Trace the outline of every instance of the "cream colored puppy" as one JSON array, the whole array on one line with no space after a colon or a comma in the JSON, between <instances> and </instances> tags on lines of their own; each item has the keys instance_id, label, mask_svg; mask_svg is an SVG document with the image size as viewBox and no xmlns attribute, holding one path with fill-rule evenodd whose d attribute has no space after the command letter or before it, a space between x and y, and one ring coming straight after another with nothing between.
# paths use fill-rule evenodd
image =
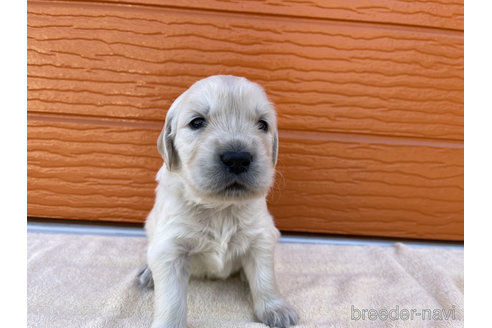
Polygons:
<instances>
[{"instance_id":1,"label":"cream colored puppy","mask_svg":"<svg viewBox=\"0 0 492 328\"><path fill-rule=\"evenodd\" d=\"M258 319L269 326L286 327L297 324L296 312L282 298L276 285L273 264L273 253L279 234L267 209L266 196L273 182L278 146L276 114L263 89L258 85L243 78L231 76L211 76L195 83L174 102L168 112L165 124L157 143L158 149L166 162L158 172L155 205L147 217L146 228L149 241L146 266L140 272L139 281L142 286L154 286L155 295L153 328L186 328L187 304L186 290L190 275L203 277L224 278L240 270L248 280L254 304L254 311Z\"/></svg>"}]
</instances>

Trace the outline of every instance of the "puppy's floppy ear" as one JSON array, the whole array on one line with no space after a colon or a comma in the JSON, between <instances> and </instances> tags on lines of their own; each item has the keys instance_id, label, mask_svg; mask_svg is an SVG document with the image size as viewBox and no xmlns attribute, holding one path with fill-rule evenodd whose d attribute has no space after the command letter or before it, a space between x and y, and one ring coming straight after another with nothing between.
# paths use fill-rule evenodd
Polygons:
<instances>
[{"instance_id":1,"label":"puppy's floppy ear","mask_svg":"<svg viewBox=\"0 0 492 328\"><path fill-rule=\"evenodd\" d=\"M176 134L177 126L177 120L176 116L177 108L179 104L182 97L180 95L171 106L166 116L165 123L163 128L158 138L157 143L157 148L159 152L163 158L167 168L170 171L177 169L179 165L179 157L174 144L174 139Z\"/></svg>"},{"instance_id":2,"label":"puppy's floppy ear","mask_svg":"<svg viewBox=\"0 0 492 328\"><path fill-rule=\"evenodd\" d=\"M275 167L277 162L278 156L278 132L279 131L275 130L273 135L272 152L273 166Z\"/></svg>"}]
</instances>

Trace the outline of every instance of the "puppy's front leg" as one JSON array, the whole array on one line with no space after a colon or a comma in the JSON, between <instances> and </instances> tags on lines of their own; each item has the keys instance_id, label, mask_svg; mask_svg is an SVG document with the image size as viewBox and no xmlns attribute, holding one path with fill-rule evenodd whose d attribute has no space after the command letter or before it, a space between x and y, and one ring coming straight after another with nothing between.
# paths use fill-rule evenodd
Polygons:
<instances>
[{"instance_id":1,"label":"puppy's front leg","mask_svg":"<svg viewBox=\"0 0 492 328\"><path fill-rule=\"evenodd\" d=\"M280 295L276 284L273 267L273 246L267 247L268 243L265 244L258 241L257 245L263 245L264 248L257 246L252 246L243 261L243 268L249 283L254 303L254 310L257 317L260 321L272 327L288 327L297 323L298 319L296 313L292 308Z\"/></svg>"},{"instance_id":2,"label":"puppy's front leg","mask_svg":"<svg viewBox=\"0 0 492 328\"><path fill-rule=\"evenodd\" d=\"M153 245L149 245L148 256L148 264L153 276L154 282L154 316L152 328L186 328L187 304L187 299L186 294L189 277L189 273L187 259L187 253L180 247L169 242L165 243L160 242Z\"/></svg>"}]
</instances>

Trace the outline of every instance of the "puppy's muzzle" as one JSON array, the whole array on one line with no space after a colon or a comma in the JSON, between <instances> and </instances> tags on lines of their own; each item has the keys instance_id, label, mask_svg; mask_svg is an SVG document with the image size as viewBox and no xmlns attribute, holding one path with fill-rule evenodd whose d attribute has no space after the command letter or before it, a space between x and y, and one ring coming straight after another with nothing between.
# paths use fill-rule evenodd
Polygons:
<instances>
[{"instance_id":1,"label":"puppy's muzzle","mask_svg":"<svg viewBox=\"0 0 492 328\"><path fill-rule=\"evenodd\" d=\"M253 159L251 153L247 152L236 152L228 151L230 152L225 152L219 157L224 165L225 170L230 173L237 175L247 172L251 163Z\"/></svg>"}]
</instances>

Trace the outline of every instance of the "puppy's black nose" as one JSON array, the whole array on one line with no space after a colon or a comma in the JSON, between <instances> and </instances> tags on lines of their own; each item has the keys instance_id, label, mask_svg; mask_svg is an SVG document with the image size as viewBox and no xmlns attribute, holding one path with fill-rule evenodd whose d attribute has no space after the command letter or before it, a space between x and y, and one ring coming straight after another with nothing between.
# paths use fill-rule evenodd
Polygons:
<instances>
[{"instance_id":1,"label":"puppy's black nose","mask_svg":"<svg viewBox=\"0 0 492 328\"><path fill-rule=\"evenodd\" d=\"M224 152L220 157L221 161L225 164L227 171L238 175L242 173L247 172L250 164L252 160L252 155L248 152Z\"/></svg>"}]
</instances>

